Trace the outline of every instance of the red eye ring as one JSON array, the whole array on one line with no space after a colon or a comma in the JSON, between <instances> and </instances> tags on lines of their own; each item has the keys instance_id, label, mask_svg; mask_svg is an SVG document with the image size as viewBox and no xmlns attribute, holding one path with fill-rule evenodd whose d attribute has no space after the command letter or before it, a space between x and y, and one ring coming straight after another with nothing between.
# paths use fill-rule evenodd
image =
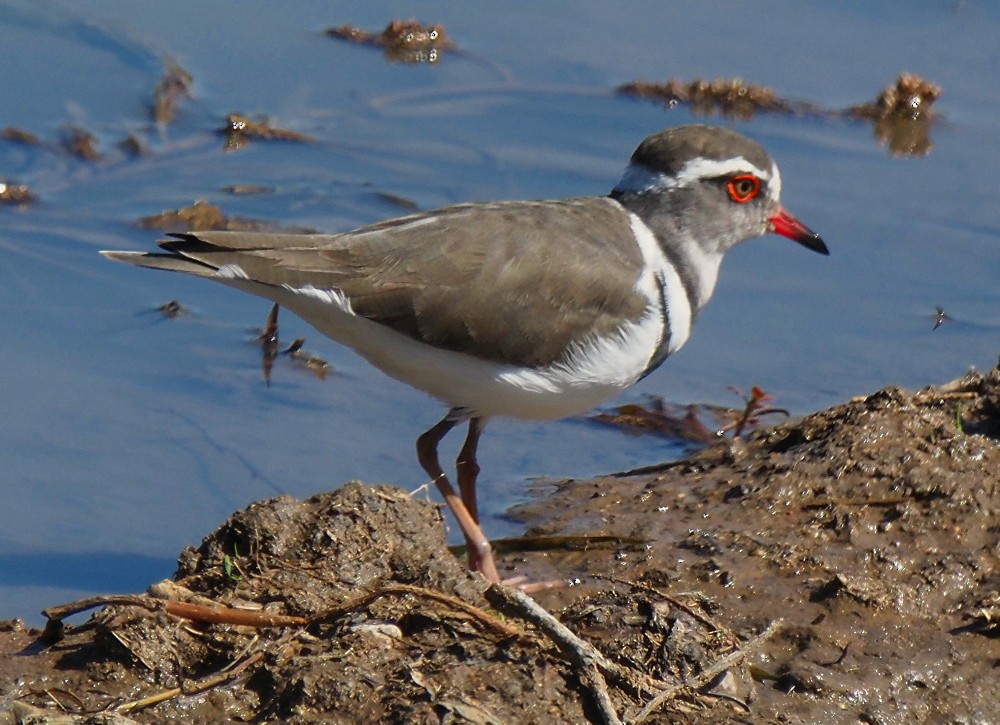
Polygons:
<instances>
[{"instance_id":1,"label":"red eye ring","mask_svg":"<svg viewBox=\"0 0 1000 725\"><path fill-rule=\"evenodd\" d=\"M757 196L760 190L760 181L756 176L749 174L742 174L734 177L728 181L726 188L731 198L738 203L745 203Z\"/></svg>"}]
</instances>

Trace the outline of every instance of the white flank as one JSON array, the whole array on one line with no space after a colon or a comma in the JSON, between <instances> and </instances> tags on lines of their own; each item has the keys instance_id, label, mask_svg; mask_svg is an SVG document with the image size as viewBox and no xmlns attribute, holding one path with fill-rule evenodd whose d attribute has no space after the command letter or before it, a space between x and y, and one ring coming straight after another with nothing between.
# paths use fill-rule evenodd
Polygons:
<instances>
[{"instance_id":1,"label":"white flank","mask_svg":"<svg viewBox=\"0 0 1000 725\"><path fill-rule=\"evenodd\" d=\"M250 278L241 267L233 263L229 263L218 268L215 272L215 276L225 279L233 279L246 280Z\"/></svg>"},{"instance_id":2,"label":"white flank","mask_svg":"<svg viewBox=\"0 0 1000 725\"><path fill-rule=\"evenodd\" d=\"M332 306L351 315L355 314L351 307L349 298L340 290L334 289L321 289L311 285L307 285L303 287L295 287L287 284L282 287L296 294L306 296L317 300L326 305Z\"/></svg>"},{"instance_id":3,"label":"white flank","mask_svg":"<svg viewBox=\"0 0 1000 725\"><path fill-rule=\"evenodd\" d=\"M528 392L553 394L566 397L568 402L578 397L589 402L592 396L598 396L597 402L585 405L575 412L582 412L635 382L641 376L657 346L662 330L662 318L656 309L648 309L638 323L629 322L624 324L612 335L603 337L594 336L571 350L566 361L538 369L509 366L507 370L499 371L499 379Z\"/></svg>"}]
</instances>

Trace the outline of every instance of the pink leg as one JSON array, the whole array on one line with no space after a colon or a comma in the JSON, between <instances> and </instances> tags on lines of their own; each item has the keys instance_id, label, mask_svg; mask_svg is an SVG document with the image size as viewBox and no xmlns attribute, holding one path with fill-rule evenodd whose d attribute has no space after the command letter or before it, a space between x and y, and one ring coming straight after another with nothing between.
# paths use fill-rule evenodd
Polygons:
<instances>
[{"instance_id":1,"label":"pink leg","mask_svg":"<svg viewBox=\"0 0 1000 725\"><path fill-rule=\"evenodd\" d=\"M464 504L475 521L479 522L478 513L476 484L478 475L480 471L476 456L479 439L483 429L484 423L482 418L472 418L469 422L467 438L456 462L457 478L460 493Z\"/></svg>"},{"instance_id":2,"label":"pink leg","mask_svg":"<svg viewBox=\"0 0 1000 725\"><path fill-rule=\"evenodd\" d=\"M465 537L469 553L470 568L479 571L491 582L500 583L490 545L478 524L476 518L463 501L465 490L464 485L461 499L440 467L437 450L438 445L443 438L458 422L445 417L443 420L420 436L417 441L417 455L421 465L437 486L456 519ZM470 422L470 433L463 450L471 445L474 469L478 473L478 467L475 463L475 450L480 430L479 425L475 424L476 432L473 436L473 426L476 419ZM475 473L471 477L473 511L475 509ZM465 479L461 467L459 471L460 482Z\"/></svg>"}]
</instances>

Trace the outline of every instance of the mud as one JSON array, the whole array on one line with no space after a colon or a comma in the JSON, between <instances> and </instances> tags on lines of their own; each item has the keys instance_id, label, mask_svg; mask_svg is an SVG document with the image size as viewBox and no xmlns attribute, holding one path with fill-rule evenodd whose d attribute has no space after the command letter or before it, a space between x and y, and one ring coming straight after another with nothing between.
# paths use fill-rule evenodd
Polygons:
<instances>
[{"instance_id":1,"label":"mud","mask_svg":"<svg viewBox=\"0 0 1000 725\"><path fill-rule=\"evenodd\" d=\"M893 387L805 418L718 444L677 463L585 481L562 481L515 512L534 536L594 537L595 546L501 553L501 568L537 579L579 577L580 585L534 596L584 642L575 649L556 629L464 569L444 546L439 509L391 487L356 484L303 501L283 497L251 505L180 557L176 581L105 605L86 621L41 633L13 621L0 625L0 724L57 715L69 722L158 722L255 722L558 723L565 722L826 723L999 722L1000 598L1000 374L1000 369L913 394Z\"/></svg>"}]
</instances>

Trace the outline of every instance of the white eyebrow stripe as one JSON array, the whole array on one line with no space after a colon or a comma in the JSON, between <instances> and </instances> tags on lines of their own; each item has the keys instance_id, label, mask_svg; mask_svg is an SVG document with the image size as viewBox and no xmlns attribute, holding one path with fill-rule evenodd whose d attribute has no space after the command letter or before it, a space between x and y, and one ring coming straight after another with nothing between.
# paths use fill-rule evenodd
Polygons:
<instances>
[{"instance_id":1,"label":"white eyebrow stripe","mask_svg":"<svg viewBox=\"0 0 1000 725\"><path fill-rule=\"evenodd\" d=\"M701 158L690 161L682 167L675 176L675 186L682 187L701 179L720 177L740 173L751 173L764 181L769 181L771 177L770 172L762 170L743 157L736 157L719 161Z\"/></svg>"},{"instance_id":2,"label":"white eyebrow stripe","mask_svg":"<svg viewBox=\"0 0 1000 725\"><path fill-rule=\"evenodd\" d=\"M781 189L781 177L776 163L772 161L771 178L769 183L770 189L770 196L776 199L780 199Z\"/></svg>"},{"instance_id":3,"label":"white eyebrow stripe","mask_svg":"<svg viewBox=\"0 0 1000 725\"><path fill-rule=\"evenodd\" d=\"M762 170L743 157L734 157L723 160L716 160L700 158L687 162L673 177L661 172L653 171L641 164L630 163L613 191L621 193L641 193L653 190L662 190L685 187L698 180L742 173L751 173L766 182L772 183L772 179L777 181L777 190L780 191L780 178L777 174L777 167L773 165L771 171Z\"/></svg>"}]
</instances>

